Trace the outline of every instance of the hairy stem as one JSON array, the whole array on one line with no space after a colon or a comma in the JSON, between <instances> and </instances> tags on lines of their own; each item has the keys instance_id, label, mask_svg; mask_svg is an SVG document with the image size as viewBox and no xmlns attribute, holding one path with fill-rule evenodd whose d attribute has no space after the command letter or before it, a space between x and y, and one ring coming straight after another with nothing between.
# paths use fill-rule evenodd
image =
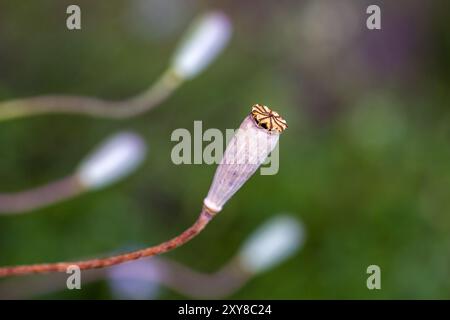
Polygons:
<instances>
[{"instance_id":1,"label":"hairy stem","mask_svg":"<svg viewBox=\"0 0 450 320\"><path fill-rule=\"evenodd\" d=\"M106 267L146 257L158 255L172 250L188 242L189 241L202 231L214 215L215 214L203 206L203 208L196 222L189 228L179 235L167 241L155 246L127 253L105 258L96 259L74 262L62 262L45 264L23 265L19 266L1 267L0 270L0 277L38 273L61 272L66 272L69 266L77 265L82 270L86 270Z\"/></svg>"},{"instance_id":2,"label":"hairy stem","mask_svg":"<svg viewBox=\"0 0 450 320\"><path fill-rule=\"evenodd\" d=\"M118 280L132 280L141 282L150 281L163 285L187 297L213 299L226 297L232 294L241 288L247 282L251 275L240 268L239 264L235 258L227 263L219 270L213 273L205 273L194 270L182 264L166 258L158 257L153 257L141 264L133 265L123 271L119 274L110 275L106 269L100 269L90 270L84 273L82 279L84 285L102 280ZM67 278L66 274L55 273L50 276L26 278L27 277L10 279L5 282L0 284L0 299L27 299L63 290L67 288L66 282Z\"/></svg>"}]
</instances>

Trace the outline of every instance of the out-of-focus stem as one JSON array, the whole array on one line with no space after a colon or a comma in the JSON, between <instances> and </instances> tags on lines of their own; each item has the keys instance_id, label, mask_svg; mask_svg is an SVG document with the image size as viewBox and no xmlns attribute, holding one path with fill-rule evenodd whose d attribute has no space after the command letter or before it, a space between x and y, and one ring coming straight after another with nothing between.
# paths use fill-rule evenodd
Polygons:
<instances>
[{"instance_id":1,"label":"out-of-focus stem","mask_svg":"<svg viewBox=\"0 0 450 320\"><path fill-rule=\"evenodd\" d=\"M30 211L73 197L83 192L83 188L79 182L76 176L69 176L67 177L55 182L29 190L15 193L0 193L0 215L24 213Z\"/></svg>"},{"instance_id":2,"label":"out-of-focus stem","mask_svg":"<svg viewBox=\"0 0 450 320\"><path fill-rule=\"evenodd\" d=\"M239 265L233 260L218 271L214 273L209 274L197 272L181 264L168 260L159 259L153 262L159 267L157 268L166 271L158 275L157 281L172 289L177 292L189 297L203 299L216 299L225 297L230 295L239 289L248 281L250 274L239 268Z\"/></svg>"},{"instance_id":3,"label":"out-of-focus stem","mask_svg":"<svg viewBox=\"0 0 450 320\"><path fill-rule=\"evenodd\" d=\"M58 273L51 276L35 275L30 277L12 278L0 283L0 300L7 300L30 299L34 297L52 293L63 290L67 288L66 282L69 275L67 274ZM91 270L82 274L82 285L85 285L103 279L105 274L103 269L99 269L95 270Z\"/></svg>"},{"instance_id":4,"label":"out-of-focus stem","mask_svg":"<svg viewBox=\"0 0 450 320\"><path fill-rule=\"evenodd\" d=\"M172 250L184 244L189 241L202 231L215 214L209 210L204 206L198 218L195 223L181 234L167 241L155 246L127 253L105 258L87 260L83 261L67 262L14 266L0 268L0 277L38 273L61 272L66 272L69 267L74 265L78 266L80 270L84 270L102 268L123 263L129 261L161 254Z\"/></svg>"},{"instance_id":5,"label":"out-of-focus stem","mask_svg":"<svg viewBox=\"0 0 450 320\"><path fill-rule=\"evenodd\" d=\"M150 88L140 94L125 100L119 101L109 101L93 97L64 95L48 95L17 99L0 102L0 121L5 120L47 113L57 113L80 114L96 117L113 118L117 119L131 117L151 109L158 105L172 94L179 86L183 81L178 75L169 68Z\"/></svg>"},{"instance_id":6,"label":"out-of-focus stem","mask_svg":"<svg viewBox=\"0 0 450 320\"><path fill-rule=\"evenodd\" d=\"M184 265L166 258L158 258L154 257L142 264L130 268L130 272L121 273L119 280L124 280L151 281L165 286L185 296L193 298L201 298L214 299L226 297L240 289L248 280L251 274L245 273L233 259L217 272L208 274L196 271ZM65 289L66 283L67 275L63 274L54 274L50 277L36 277L29 279L12 279L0 285L0 299L28 299L34 296L47 294ZM106 279L108 275L106 268L86 271L82 276L82 285L86 285L90 283ZM156 269L156 273L151 271Z\"/></svg>"}]
</instances>

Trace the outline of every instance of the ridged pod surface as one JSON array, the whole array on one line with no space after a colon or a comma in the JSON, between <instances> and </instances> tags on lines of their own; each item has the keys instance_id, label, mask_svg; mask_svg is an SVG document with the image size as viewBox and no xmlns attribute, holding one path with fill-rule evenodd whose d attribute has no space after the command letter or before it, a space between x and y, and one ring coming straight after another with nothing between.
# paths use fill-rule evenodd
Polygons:
<instances>
[{"instance_id":1,"label":"ridged pod surface","mask_svg":"<svg viewBox=\"0 0 450 320\"><path fill-rule=\"evenodd\" d=\"M272 128L268 128L261 126L260 118L257 117L255 110L262 107L268 112L268 117L275 117L285 125L285 121L275 112L273 112L266 106L255 105L252 109L252 113L246 117L229 143L224 153L222 160L217 169L211 186L207 196L204 201L205 206L214 212L219 212L227 201L232 197L253 174L257 170L277 144L280 134L287 126L286 124L281 130ZM265 122L270 118L265 118L261 120Z\"/></svg>"}]
</instances>

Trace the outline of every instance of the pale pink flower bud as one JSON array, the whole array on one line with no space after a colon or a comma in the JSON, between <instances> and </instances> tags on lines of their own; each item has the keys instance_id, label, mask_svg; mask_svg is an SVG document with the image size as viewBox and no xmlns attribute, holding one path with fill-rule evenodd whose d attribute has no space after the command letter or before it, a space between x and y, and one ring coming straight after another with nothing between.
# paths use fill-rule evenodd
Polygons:
<instances>
[{"instance_id":1,"label":"pale pink flower bud","mask_svg":"<svg viewBox=\"0 0 450 320\"><path fill-rule=\"evenodd\" d=\"M209 12L201 17L189 31L175 52L172 63L172 68L178 76L185 79L189 79L194 77L208 66L219 54L225 47L230 39L232 28L231 23L227 16L220 12Z\"/></svg>"},{"instance_id":2,"label":"pale pink flower bud","mask_svg":"<svg viewBox=\"0 0 450 320\"><path fill-rule=\"evenodd\" d=\"M127 132L121 132L111 137L101 145L81 163L77 171L77 176L81 184L88 189L95 189L103 187L112 183L122 178L132 172L144 159L146 151L146 147L145 143L141 137L133 133Z\"/></svg>"},{"instance_id":3,"label":"pale pink flower bud","mask_svg":"<svg viewBox=\"0 0 450 320\"><path fill-rule=\"evenodd\" d=\"M280 214L272 218L255 231L247 240L244 244L239 253L239 261L241 265L247 272L256 273L261 273L275 266L295 254L303 243L305 234L303 225L297 219L292 216L284 214Z\"/></svg>"}]
</instances>

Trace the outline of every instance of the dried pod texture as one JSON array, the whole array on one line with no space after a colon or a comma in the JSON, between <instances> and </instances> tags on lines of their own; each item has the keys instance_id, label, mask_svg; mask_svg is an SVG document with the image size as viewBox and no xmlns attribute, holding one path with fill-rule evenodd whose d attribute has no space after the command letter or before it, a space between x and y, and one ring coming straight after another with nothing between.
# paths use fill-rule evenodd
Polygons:
<instances>
[{"instance_id":1,"label":"dried pod texture","mask_svg":"<svg viewBox=\"0 0 450 320\"><path fill-rule=\"evenodd\" d=\"M286 122L278 113L263 105L255 104L252 108L251 114L257 125L262 128L269 130L271 132L276 132L280 133L284 131L288 127Z\"/></svg>"},{"instance_id":2,"label":"dried pod texture","mask_svg":"<svg viewBox=\"0 0 450 320\"><path fill-rule=\"evenodd\" d=\"M217 212L221 211L223 206L255 172L275 147L279 139L279 135L284 129L280 131L275 129L261 127L252 113L246 117L226 148L223 158L216 171L213 182L207 196L204 201L204 205L212 211ZM266 107L271 113L273 112Z\"/></svg>"}]
</instances>

